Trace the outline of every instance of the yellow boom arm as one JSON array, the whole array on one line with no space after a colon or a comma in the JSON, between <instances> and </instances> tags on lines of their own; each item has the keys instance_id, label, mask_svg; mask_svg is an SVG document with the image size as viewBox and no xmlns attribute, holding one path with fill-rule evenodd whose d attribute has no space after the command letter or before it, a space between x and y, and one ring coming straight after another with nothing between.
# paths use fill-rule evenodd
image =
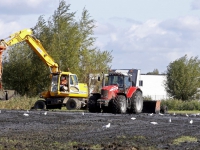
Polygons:
<instances>
[{"instance_id":1,"label":"yellow boom arm","mask_svg":"<svg viewBox=\"0 0 200 150\"><path fill-rule=\"evenodd\" d=\"M8 38L9 39L8 41L2 40L1 39L1 43L3 43L7 48L7 46L11 46L18 43L23 42L21 41L26 41L28 44L37 55L41 58L44 63L50 67L52 73L56 73L59 72L59 68L57 63L55 63L53 59L46 51L42 45L40 41L33 36L33 31L30 29L25 29L10 35Z\"/></svg>"}]
</instances>

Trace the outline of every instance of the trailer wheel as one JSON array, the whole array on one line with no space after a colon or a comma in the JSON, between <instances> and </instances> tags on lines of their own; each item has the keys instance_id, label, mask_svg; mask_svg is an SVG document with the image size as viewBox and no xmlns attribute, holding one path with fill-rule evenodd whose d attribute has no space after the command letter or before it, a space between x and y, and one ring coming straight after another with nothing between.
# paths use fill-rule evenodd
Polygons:
<instances>
[{"instance_id":1,"label":"trailer wheel","mask_svg":"<svg viewBox=\"0 0 200 150\"><path fill-rule=\"evenodd\" d=\"M81 108L81 102L77 99L69 99L66 104L66 108L69 110L72 110L77 109L77 110Z\"/></svg>"},{"instance_id":2,"label":"trailer wheel","mask_svg":"<svg viewBox=\"0 0 200 150\"><path fill-rule=\"evenodd\" d=\"M34 104L34 109L46 109L46 105L44 100L40 100L36 101L35 106Z\"/></svg>"},{"instance_id":3,"label":"trailer wheel","mask_svg":"<svg viewBox=\"0 0 200 150\"><path fill-rule=\"evenodd\" d=\"M88 108L89 112L94 112L92 113L97 112L101 112L101 109L97 107L97 99L100 97L96 95L94 95L90 97L88 101Z\"/></svg>"},{"instance_id":4,"label":"trailer wheel","mask_svg":"<svg viewBox=\"0 0 200 150\"><path fill-rule=\"evenodd\" d=\"M131 101L131 111L134 113L141 113L143 108L143 100L142 93L140 91L136 91L134 95L132 96Z\"/></svg>"},{"instance_id":5,"label":"trailer wheel","mask_svg":"<svg viewBox=\"0 0 200 150\"><path fill-rule=\"evenodd\" d=\"M127 109L127 105L125 96L121 95L118 95L115 99L111 100L114 101L112 103L112 107L113 113L117 113L121 114L126 113Z\"/></svg>"}]
</instances>

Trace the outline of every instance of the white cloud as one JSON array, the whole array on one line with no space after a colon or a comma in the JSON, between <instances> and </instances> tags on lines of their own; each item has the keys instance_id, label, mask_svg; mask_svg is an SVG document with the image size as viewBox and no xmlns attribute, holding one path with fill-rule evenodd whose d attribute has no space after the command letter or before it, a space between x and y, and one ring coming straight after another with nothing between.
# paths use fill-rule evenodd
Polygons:
<instances>
[{"instance_id":1,"label":"white cloud","mask_svg":"<svg viewBox=\"0 0 200 150\"><path fill-rule=\"evenodd\" d=\"M191 4L191 8L195 10L200 9L200 1L198 0L193 0L193 2Z\"/></svg>"},{"instance_id":2,"label":"white cloud","mask_svg":"<svg viewBox=\"0 0 200 150\"><path fill-rule=\"evenodd\" d=\"M174 19L170 19L162 21L154 20L151 19L139 24L138 23L134 23L128 28L112 27L115 28L114 32L108 28L106 30L104 33L104 37L107 37L107 41L102 42L100 46L107 50L113 50L113 54L114 58L112 67L115 68L134 68L132 67L143 69L144 72L152 71L156 68L162 72L164 72L169 63L187 54L189 56L197 56L199 53L200 41L199 43L200 31L200 21L199 17L189 16L185 16ZM151 68L153 70L147 70L147 68Z\"/></svg>"}]
</instances>

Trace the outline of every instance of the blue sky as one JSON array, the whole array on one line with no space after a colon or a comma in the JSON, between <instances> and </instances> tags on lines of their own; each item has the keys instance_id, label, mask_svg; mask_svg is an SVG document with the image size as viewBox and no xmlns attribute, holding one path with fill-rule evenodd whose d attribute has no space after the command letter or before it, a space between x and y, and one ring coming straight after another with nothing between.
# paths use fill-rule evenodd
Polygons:
<instances>
[{"instance_id":1,"label":"blue sky","mask_svg":"<svg viewBox=\"0 0 200 150\"><path fill-rule=\"evenodd\" d=\"M100 48L98 49L111 51L114 58L110 68L125 69L133 68L140 69L143 74L158 69L160 73L166 72L169 63L187 54L190 57L199 56L200 50L200 0L66 0L66 3L71 5L69 10L76 13L77 20L81 17L81 14L84 7L89 11L91 17L96 21L95 36L97 39L95 45ZM11 34L21 29L34 27L39 16L43 15L47 18L51 16L58 6L60 0L7 0L0 3L0 38L4 38Z\"/></svg>"}]
</instances>

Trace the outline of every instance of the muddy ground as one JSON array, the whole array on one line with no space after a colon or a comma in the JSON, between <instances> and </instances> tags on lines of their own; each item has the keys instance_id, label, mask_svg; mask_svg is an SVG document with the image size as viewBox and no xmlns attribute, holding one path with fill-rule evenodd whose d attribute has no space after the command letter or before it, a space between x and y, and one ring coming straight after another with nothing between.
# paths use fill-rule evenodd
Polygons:
<instances>
[{"instance_id":1,"label":"muddy ground","mask_svg":"<svg viewBox=\"0 0 200 150\"><path fill-rule=\"evenodd\" d=\"M29 111L29 116L23 116L26 111L8 110L1 110L0 115L0 149L54 149L77 149L81 150L98 149L115 149L126 150L130 149L134 150L139 149L149 150L172 149L178 150L189 149L193 150L196 149L200 149L200 115L191 115L188 117L185 115L163 114L165 115L153 114L152 116L149 114L119 114L97 113L91 113L85 112L83 115L82 112L68 112L48 111L45 116L44 111ZM183 138L183 142L176 143L175 140L183 136L188 136L190 139ZM109 128L102 128L109 123L111 124ZM157 122L158 124L151 124L151 122ZM192 120L194 120L192 124L188 123ZM133 117L137 119L134 120L130 119ZM171 117L171 123L168 121ZM192 138L192 141L188 141Z\"/></svg>"}]
</instances>

